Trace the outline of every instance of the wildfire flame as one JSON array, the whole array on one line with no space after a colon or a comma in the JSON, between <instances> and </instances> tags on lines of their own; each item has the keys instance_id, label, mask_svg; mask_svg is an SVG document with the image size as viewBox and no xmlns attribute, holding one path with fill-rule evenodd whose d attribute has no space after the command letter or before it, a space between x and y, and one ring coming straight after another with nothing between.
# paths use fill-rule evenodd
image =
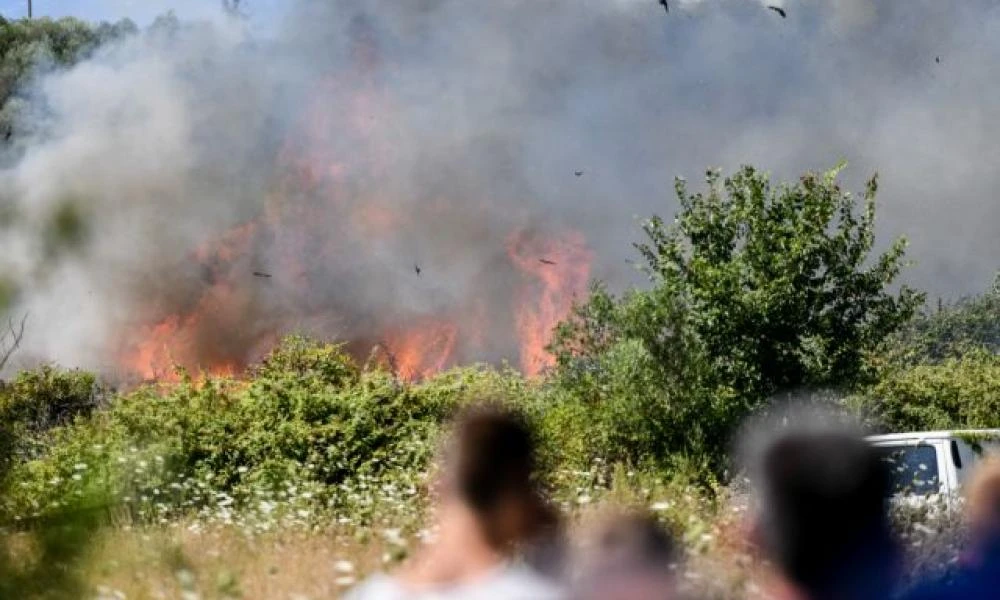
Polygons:
<instances>
[{"instance_id":1,"label":"wildfire flame","mask_svg":"<svg viewBox=\"0 0 1000 600\"><path fill-rule=\"evenodd\" d=\"M513 263L531 279L519 291L519 298L515 305L515 320L520 339L520 362L522 371L529 376L537 375L546 368L552 366L554 359L546 350L554 327L569 314L576 299L585 292L590 276L590 267L593 257L582 234L575 231L561 237L544 239L529 235L524 231L517 231L508 240L508 255Z\"/></svg>"},{"instance_id":2,"label":"wildfire flame","mask_svg":"<svg viewBox=\"0 0 1000 600\"><path fill-rule=\"evenodd\" d=\"M364 285L392 271L358 275L350 266L352 255L393 243L415 219L415 211L449 216L455 199L439 199L420 205L384 198L378 185L394 160L392 140L406 130L396 122L392 101L383 94L370 74L381 65L374 36L363 23L357 25L356 72L321 83L278 156L276 184L259 215L190 252L190 261L200 269L201 284L180 303L175 302L127 334L120 356L121 367L146 380L173 380L174 365L221 375L238 375L286 334L295 331L345 341L357 357L363 359L379 347L383 362L401 378L420 380L462 361L496 360L498 352L517 352L522 372L533 377L553 363L546 350L554 326L568 315L574 299L586 291L593 256L580 232L517 228L493 254L506 259L506 265L482 265L484 277L512 278L515 284L497 297L471 294L418 308L345 305L338 301L339 286ZM405 265L406 275L423 288L447 285L447 273L432 283L417 265ZM338 113L330 105L346 107ZM510 338L497 342L489 336Z\"/></svg>"},{"instance_id":3,"label":"wildfire flame","mask_svg":"<svg viewBox=\"0 0 1000 600\"><path fill-rule=\"evenodd\" d=\"M447 366L453 354L458 336L458 329L453 323L429 319L425 322L417 324L405 331L393 332L387 335L386 350L389 354L390 365L400 377L409 380L415 380L432 376Z\"/></svg>"}]
</instances>

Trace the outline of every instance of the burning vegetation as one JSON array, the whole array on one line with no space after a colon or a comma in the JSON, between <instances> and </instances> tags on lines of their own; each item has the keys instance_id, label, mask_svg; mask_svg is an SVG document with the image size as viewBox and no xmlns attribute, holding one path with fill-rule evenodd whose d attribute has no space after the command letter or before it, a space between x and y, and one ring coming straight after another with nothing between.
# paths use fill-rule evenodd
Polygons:
<instances>
[{"instance_id":1,"label":"burning vegetation","mask_svg":"<svg viewBox=\"0 0 1000 600\"><path fill-rule=\"evenodd\" d=\"M393 170L402 168L395 141L408 124L399 116L397 102L380 83L382 64L374 36L363 20L353 25L350 68L323 79L308 95L307 104L282 145L271 178L274 183L261 213L190 250L177 270L188 274L177 290L148 299L141 319L130 326L117 353L126 377L148 380L171 380L177 366L213 374L237 375L268 351L283 335L300 332L342 341L358 361L375 360L403 379L421 379L459 363L509 361L534 376L553 363L546 349L554 326L568 315L575 299L583 299L591 272L592 253L582 232L556 222L540 223L529 214L505 233L498 233L484 204L464 196L465 190L401 189L391 184ZM433 223L458 225L459 234L435 229Z\"/></svg>"}]
</instances>

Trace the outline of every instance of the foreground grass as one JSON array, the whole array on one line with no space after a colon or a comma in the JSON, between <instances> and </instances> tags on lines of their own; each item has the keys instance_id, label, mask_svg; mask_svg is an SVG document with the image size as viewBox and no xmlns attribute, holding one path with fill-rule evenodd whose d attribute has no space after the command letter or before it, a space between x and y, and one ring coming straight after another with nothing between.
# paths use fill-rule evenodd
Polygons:
<instances>
[{"instance_id":1,"label":"foreground grass","mask_svg":"<svg viewBox=\"0 0 1000 600\"><path fill-rule=\"evenodd\" d=\"M234 525L217 524L205 527L193 522L134 528L113 528L102 532L90 555L80 567L85 586L98 600L182 598L186 600L224 600L233 598L302 600L338 597L367 575L380 570L391 570L404 563L424 541L421 535L405 537L390 531L361 531L336 526L254 534ZM753 562L741 556L741 545L726 536L737 529L730 523L700 533L689 563L680 573L684 585L717 598L745 597L759 587L754 583ZM573 516L575 532L586 531L587 525L610 505L584 507Z\"/></svg>"},{"instance_id":2,"label":"foreground grass","mask_svg":"<svg viewBox=\"0 0 1000 600\"><path fill-rule=\"evenodd\" d=\"M71 567L84 595L71 596L107 600L180 598L184 600L267 599L308 600L336 598L373 572L398 568L434 537L426 517L382 507L397 514L362 523L340 518L305 519L293 514L229 511L225 501L215 511L157 523L130 524L125 519L96 531L85 556ZM562 473L562 493L555 497L569 524L571 548L578 548L592 523L610 510L643 509L655 513L680 538L686 553L684 562L676 566L678 582L696 598L766 598L770 576L767 565L756 560L746 543L748 507L746 497L724 488L708 498L696 488L620 470L610 480L602 480L601 470ZM906 566L909 581L950 568L963 539L958 510L930 505L898 511L899 534L908 553ZM27 561L32 553L31 538L18 533L7 539L9 551Z\"/></svg>"},{"instance_id":3,"label":"foreground grass","mask_svg":"<svg viewBox=\"0 0 1000 600\"><path fill-rule=\"evenodd\" d=\"M362 543L352 534L339 529L279 532L251 536L237 527L221 525L206 529L190 525L177 525L113 530L104 533L83 569L83 577L97 598L155 599L160 598L210 599L263 598L298 600L336 597L353 583L360 574L376 570L400 556L387 542Z\"/></svg>"}]
</instances>

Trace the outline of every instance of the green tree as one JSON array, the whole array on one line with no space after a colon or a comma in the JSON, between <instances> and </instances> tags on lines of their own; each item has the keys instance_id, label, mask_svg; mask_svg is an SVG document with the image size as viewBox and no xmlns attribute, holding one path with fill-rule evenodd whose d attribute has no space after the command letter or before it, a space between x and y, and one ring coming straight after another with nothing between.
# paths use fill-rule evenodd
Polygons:
<instances>
[{"instance_id":1,"label":"green tree","mask_svg":"<svg viewBox=\"0 0 1000 600\"><path fill-rule=\"evenodd\" d=\"M924 297L906 286L889 291L904 265L905 242L897 239L885 253L873 254L877 179L869 180L861 203L837 184L840 167L821 174L807 173L795 184L772 185L767 174L745 166L724 180L717 171L708 172L706 192L692 194L682 179L675 184L681 207L672 225L655 216L642 224L647 240L637 245L651 284L647 289L630 291L619 300L600 288L558 329L552 348L557 357L561 382L596 400L607 401L616 372L638 365L633 353L630 365L608 365L608 359L624 342L637 342L654 365L653 387L644 394L653 397L671 388L659 422L648 426L671 432L662 440L673 451L709 451L719 457L725 447L726 432L774 393L804 386L851 388L867 376L865 357L911 318ZM686 440L694 432L699 439L696 446Z\"/></svg>"},{"instance_id":2,"label":"green tree","mask_svg":"<svg viewBox=\"0 0 1000 600\"><path fill-rule=\"evenodd\" d=\"M18 121L29 102L28 90L32 75L56 68L65 68L92 55L100 46L111 41L121 39L138 31L134 23L126 19L114 24L105 23L91 24L70 17L54 20L47 18L36 19L7 20L0 16L0 146L10 142L18 133Z\"/></svg>"},{"instance_id":3,"label":"green tree","mask_svg":"<svg viewBox=\"0 0 1000 600\"><path fill-rule=\"evenodd\" d=\"M698 337L703 341L718 373L739 392L756 396L805 385L843 387L856 383L863 372L865 354L906 323L923 301L923 295L903 285L896 295L888 291L903 267L905 240L897 239L885 253L873 257L877 177L867 183L861 212L854 196L841 190L836 180L840 167L820 175L808 172L797 184L772 187L767 175L747 166L720 183L718 172L708 173L708 193L689 194L682 179L675 186L682 207L672 227L655 216L643 226L649 242L638 245L653 284L684 304Z\"/></svg>"},{"instance_id":4,"label":"green tree","mask_svg":"<svg viewBox=\"0 0 1000 600\"><path fill-rule=\"evenodd\" d=\"M992 288L985 293L964 298L950 304L940 303L935 310L918 315L889 343L884 359L912 365L920 363L937 363L949 358L959 357L972 350L984 350L994 353L1000 352L1000 276L998 276Z\"/></svg>"}]
</instances>

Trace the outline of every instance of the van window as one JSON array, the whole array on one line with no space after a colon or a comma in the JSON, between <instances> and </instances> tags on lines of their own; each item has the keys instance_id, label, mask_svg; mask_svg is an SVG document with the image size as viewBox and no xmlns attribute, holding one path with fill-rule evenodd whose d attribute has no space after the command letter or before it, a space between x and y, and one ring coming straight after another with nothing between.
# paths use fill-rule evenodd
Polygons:
<instances>
[{"instance_id":1,"label":"van window","mask_svg":"<svg viewBox=\"0 0 1000 600\"><path fill-rule=\"evenodd\" d=\"M883 459L887 462L892 476L892 494L930 495L939 491L939 475L936 449L929 445L917 445L904 447L877 447Z\"/></svg>"}]
</instances>

